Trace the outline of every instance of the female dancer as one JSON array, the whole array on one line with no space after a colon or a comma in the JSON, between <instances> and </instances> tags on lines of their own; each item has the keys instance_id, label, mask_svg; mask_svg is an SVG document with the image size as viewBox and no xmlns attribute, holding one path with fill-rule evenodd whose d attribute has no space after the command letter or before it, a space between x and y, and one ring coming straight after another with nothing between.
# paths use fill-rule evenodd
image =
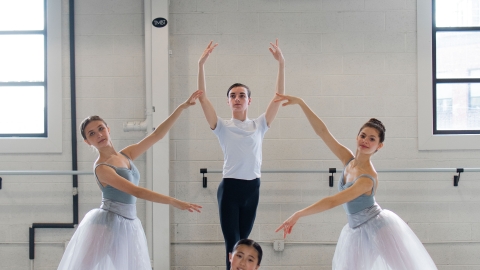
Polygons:
<instances>
[{"instance_id":1,"label":"female dancer","mask_svg":"<svg viewBox=\"0 0 480 270\"><path fill-rule=\"evenodd\" d=\"M205 92L199 99L207 121L210 127L218 138L224 154L223 179L218 188L217 196L221 226L225 241L226 253L226 270L230 269L229 253L237 241L248 237L253 227L259 199L259 193L262 157L262 143L264 135L275 118L279 108L280 104L274 102L274 96L265 113L252 120L247 117L248 108L251 102L251 93L248 87L239 83L235 83L227 89L227 102L232 112L232 119L224 120L218 117L213 106L207 97ZM270 52L279 63L276 89L276 93L284 94L284 58L276 40L275 44L271 43ZM199 60L198 83L198 90L206 91L204 65L209 56L217 45L210 42Z\"/></svg>"},{"instance_id":2,"label":"female dancer","mask_svg":"<svg viewBox=\"0 0 480 270\"><path fill-rule=\"evenodd\" d=\"M428 253L414 233L404 221L394 213L388 210L382 210L376 202L374 197L378 184L378 177L371 161L371 156L383 147L385 135L385 127L379 120L372 118L361 127L356 139L356 151L355 155L333 137L322 120L314 113L302 99L293 96L279 95L277 102L287 100L282 106L297 104L301 107L312 127L329 148L340 160L344 164L345 168L339 182L339 193L322 199L310 206L296 212L277 228L276 232L283 230L284 237L292 232L292 228L300 218L328 210L342 204L347 214L348 224L344 226L337 244L333 261L333 269L337 270L362 269L368 270L372 269L379 270L422 270L437 269Z\"/></svg>"},{"instance_id":3,"label":"female dancer","mask_svg":"<svg viewBox=\"0 0 480 270\"><path fill-rule=\"evenodd\" d=\"M115 150L110 137L110 129L104 120L98 116L92 116L85 119L80 126L82 136L87 144L98 150L99 156L94 164L94 172L99 186L102 191L102 203L99 209L93 209L86 214L69 243L58 268L68 270L78 269L101 270L107 269L142 270L152 270L145 235L140 221L136 215L136 197L154 202L171 205L182 210L195 211L200 212L201 206L181 201L138 186L140 175L132 161L141 155L154 144L165 136L183 110L195 104L196 99L204 92L196 91L182 104L161 124L149 135L138 143L126 147L119 152Z\"/></svg>"},{"instance_id":4,"label":"female dancer","mask_svg":"<svg viewBox=\"0 0 480 270\"><path fill-rule=\"evenodd\" d=\"M229 258L231 265L230 270L236 270L240 269L247 270L256 270L260 267L261 259L262 261L263 252L260 245L254 241L250 239L242 239L236 243L233 249L232 253L229 254Z\"/></svg>"}]
</instances>

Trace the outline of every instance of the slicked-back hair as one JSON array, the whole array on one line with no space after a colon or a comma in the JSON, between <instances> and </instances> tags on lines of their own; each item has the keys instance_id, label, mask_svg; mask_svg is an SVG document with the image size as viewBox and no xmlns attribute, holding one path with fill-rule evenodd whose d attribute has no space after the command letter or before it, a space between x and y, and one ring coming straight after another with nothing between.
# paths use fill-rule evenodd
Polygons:
<instances>
[{"instance_id":1,"label":"slicked-back hair","mask_svg":"<svg viewBox=\"0 0 480 270\"><path fill-rule=\"evenodd\" d=\"M245 85L241 83L235 83L229 87L227 91L227 97L229 97L229 94L230 90L236 87L242 87L246 89L247 91L247 95L249 99L251 95L251 92L249 88Z\"/></svg>"},{"instance_id":2,"label":"slicked-back hair","mask_svg":"<svg viewBox=\"0 0 480 270\"><path fill-rule=\"evenodd\" d=\"M259 267L262 259L263 253L261 246L258 243L253 240L249 239L242 239L238 241L233 248L232 253L234 253L238 247L238 246L242 245L246 245L247 246L252 247L257 251L258 255L258 262L257 264Z\"/></svg>"},{"instance_id":3,"label":"slicked-back hair","mask_svg":"<svg viewBox=\"0 0 480 270\"><path fill-rule=\"evenodd\" d=\"M386 130L385 127L381 121L375 118L372 118L362 126L358 134L366 127L368 127L376 129L378 131L380 143L384 143L383 142L385 138L385 134Z\"/></svg>"},{"instance_id":4,"label":"slicked-back hair","mask_svg":"<svg viewBox=\"0 0 480 270\"><path fill-rule=\"evenodd\" d=\"M81 123L80 126L80 130L82 137L83 137L85 141L86 139L85 129L88 124L93 121L102 121L107 127L107 123L99 116L95 115L85 118Z\"/></svg>"}]
</instances>

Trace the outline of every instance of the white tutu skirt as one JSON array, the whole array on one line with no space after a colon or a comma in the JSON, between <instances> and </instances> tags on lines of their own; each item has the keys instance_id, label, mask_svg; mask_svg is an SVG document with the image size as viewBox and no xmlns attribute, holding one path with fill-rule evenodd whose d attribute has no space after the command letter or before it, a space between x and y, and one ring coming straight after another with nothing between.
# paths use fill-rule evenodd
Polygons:
<instances>
[{"instance_id":1,"label":"white tutu skirt","mask_svg":"<svg viewBox=\"0 0 480 270\"><path fill-rule=\"evenodd\" d=\"M379 214L357 227L352 228L347 224L343 229L340 235L333 259L332 270L428 270L437 268L427 251L414 233L406 223L398 216L394 213L388 210L382 210Z\"/></svg>"},{"instance_id":2,"label":"white tutu skirt","mask_svg":"<svg viewBox=\"0 0 480 270\"><path fill-rule=\"evenodd\" d=\"M101 209L93 209L87 213L75 232L66 249L58 268L64 270L107 270L111 269L120 270L152 270L149 256L146 238L140 221L136 216L136 211L133 216L127 218L114 212ZM116 202L111 202L117 207L122 204Z\"/></svg>"}]
</instances>

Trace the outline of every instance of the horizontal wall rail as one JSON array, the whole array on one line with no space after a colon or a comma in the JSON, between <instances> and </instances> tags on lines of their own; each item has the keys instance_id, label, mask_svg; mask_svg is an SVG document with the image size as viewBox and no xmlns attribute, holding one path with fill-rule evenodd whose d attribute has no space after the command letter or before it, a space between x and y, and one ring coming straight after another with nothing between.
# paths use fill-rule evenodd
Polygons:
<instances>
[{"instance_id":1,"label":"horizontal wall rail","mask_svg":"<svg viewBox=\"0 0 480 270\"><path fill-rule=\"evenodd\" d=\"M378 169L375 171L380 172L434 172L457 172L457 168L403 168L405 169L399 168L392 169ZM332 172L328 169L324 170L262 170L261 173L330 173ZM480 172L480 168L463 168L464 172ZM209 170L204 173L222 173L222 170ZM336 169L337 173L343 172L343 168L341 169ZM206 168L201 170L207 170ZM0 173L1 175L1 170Z\"/></svg>"},{"instance_id":2,"label":"horizontal wall rail","mask_svg":"<svg viewBox=\"0 0 480 270\"><path fill-rule=\"evenodd\" d=\"M285 241L284 244L287 245L336 245L337 243L338 242L326 241ZM220 244L224 245L226 243L223 241L174 241L170 243L172 244L170 245L192 244ZM424 244L466 244L464 243L473 244L480 244L480 241L425 241L421 243ZM279 240L272 240L270 241L256 241L257 243L264 244L273 244L274 242Z\"/></svg>"},{"instance_id":3,"label":"horizontal wall rail","mask_svg":"<svg viewBox=\"0 0 480 270\"><path fill-rule=\"evenodd\" d=\"M93 171L63 171L43 170L33 170L31 171L0 171L0 175L93 175Z\"/></svg>"},{"instance_id":4,"label":"horizontal wall rail","mask_svg":"<svg viewBox=\"0 0 480 270\"><path fill-rule=\"evenodd\" d=\"M453 176L453 185L457 187L460 179L460 174L466 172L480 172L480 168L402 168L394 168L392 169L380 169L376 170L377 172L388 173L395 173L399 172L403 173L414 172L446 172L459 173ZM327 170L262 170L261 173L330 173L328 181L330 187L333 187L333 173L342 173L343 169L330 168ZM223 173L223 170L209 170L206 168L200 168L200 172L202 175L202 184L203 188L207 188L207 178L204 174L211 173Z\"/></svg>"}]
</instances>

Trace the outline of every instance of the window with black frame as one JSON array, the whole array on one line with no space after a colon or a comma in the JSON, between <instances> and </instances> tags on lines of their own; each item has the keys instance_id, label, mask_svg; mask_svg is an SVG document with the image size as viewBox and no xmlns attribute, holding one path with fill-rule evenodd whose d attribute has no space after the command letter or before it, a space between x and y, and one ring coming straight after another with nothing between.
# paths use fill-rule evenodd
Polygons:
<instances>
[{"instance_id":1,"label":"window with black frame","mask_svg":"<svg viewBox=\"0 0 480 270\"><path fill-rule=\"evenodd\" d=\"M480 0L433 0L432 50L433 54L433 106L434 134L480 134Z\"/></svg>"},{"instance_id":2,"label":"window with black frame","mask_svg":"<svg viewBox=\"0 0 480 270\"><path fill-rule=\"evenodd\" d=\"M46 4L44 0L1 0L0 5L0 137L47 137L47 117L46 102L47 98L46 63L46 41L47 37L45 12Z\"/></svg>"}]
</instances>

